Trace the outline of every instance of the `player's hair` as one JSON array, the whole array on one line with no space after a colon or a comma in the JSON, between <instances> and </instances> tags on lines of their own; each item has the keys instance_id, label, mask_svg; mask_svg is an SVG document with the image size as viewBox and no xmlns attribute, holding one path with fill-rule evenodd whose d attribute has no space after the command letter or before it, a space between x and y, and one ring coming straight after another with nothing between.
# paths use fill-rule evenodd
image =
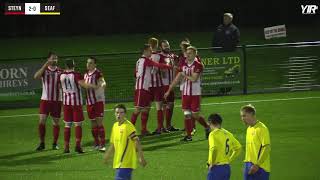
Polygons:
<instances>
[{"instance_id":1,"label":"player's hair","mask_svg":"<svg viewBox=\"0 0 320 180\"><path fill-rule=\"evenodd\" d=\"M241 107L241 109L242 112L251 113L249 114L255 115L256 114L256 110L254 106L250 104L247 105Z\"/></svg>"},{"instance_id":2,"label":"player's hair","mask_svg":"<svg viewBox=\"0 0 320 180\"><path fill-rule=\"evenodd\" d=\"M192 46L190 46L185 49L187 50L192 50L196 53L194 54L197 54L197 50L196 47Z\"/></svg>"},{"instance_id":3,"label":"player's hair","mask_svg":"<svg viewBox=\"0 0 320 180\"><path fill-rule=\"evenodd\" d=\"M150 44L152 49L155 49L158 45L158 39L157 39L153 37L148 39L148 44Z\"/></svg>"},{"instance_id":4,"label":"player's hair","mask_svg":"<svg viewBox=\"0 0 320 180\"><path fill-rule=\"evenodd\" d=\"M161 40L160 42L160 46L162 50L162 43L166 43L169 44L169 41L164 39L165 40Z\"/></svg>"},{"instance_id":5,"label":"player's hair","mask_svg":"<svg viewBox=\"0 0 320 180\"><path fill-rule=\"evenodd\" d=\"M152 47L151 46L150 44L144 44L142 48L141 49L141 53L142 53L146 50Z\"/></svg>"},{"instance_id":6,"label":"player's hair","mask_svg":"<svg viewBox=\"0 0 320 180\"><path fill-rule=\"evenodd\" d=\"M221 125L222 123L222 118L219 114L215 113L213 114L211 114L208 118L209 123L217 125L215 124L217 124Z\"/></svg>"},{"instance_id":7,"label":"player's hair","mask_svg":"<svg viewBox=\"0 0 320 180\"><path fill-rule=\"evenodd\" d=\"M186 42L182 42L181 45L184 49L186 49L191 46L191 44Z\"/></svg>"},{"instance_id":8,"label":"player's hair","mask_svg":"<svg viewBox=\"0 0 320 180\"><path fill-rule=\"evenodd\" d=\"M162 41L161 39L160 44L164 43L168 43L169 45L169 41L165 39L163 40Z\"/></svg>"},{"instance_id":9,"label":"player's hair","mask_svg":"<svg viewBox=\"0 0 320 180\"><path fill-rule=\"evenodd\" d=\"M187 42L183 41L184 42L181 42L180 46L184 49L186 49L191 46L191 44Z\"/></svg>"},{"instance_id":10,"label":"player's hair","mask_svg":"<svg viewBox=\"0 0 320 180\"><path fill-rule=\"evenodd\" d=\"M123 104L116 104L114 107L114 111L118 108L123 109L126 114L127 111L126 106Z\"/></svg>"},{"instance_id":11,"label":"player's hair","mask_svg":"<svg viewBox=\"0 0 320 180\"><path fill-rule=\"evenodd\" d=\"M69 58L65 60L65 66L69 69L71 69L75 67L75 64L73 59L69 59Z\"/></svg>"},{"instance_id":12,"label":"player's hair","mask_svg":"<svg viewBox=\"0 0 320 180\"><path fill-rule=\"evenodd\" d=\"M95 57L91 56L87 59L90 59L94 61L94 65L95 64L97 63L97 59Z\"/></svg>"},{"instance_id":13,"label":"player's hair","mask_svg":"<svg viewBox=\"0 0 320 180\"><path fill-rule=\"evenodd\" d=\"M47 59L54 55L57 56L56 53L55 53L51 51L49 51L47 57Z\"/></svg>"},{"instance_id":14,"label":"player's hair","mask_svg":"<svg viewBox=\"0 0 320 180\"><path fill-rule=\"evenodd\" d=\"M183 42L190 44L191 44L191 41L187 38L185 37L181 42L181 43L185 43Z\"/></svg>"}]
</instances>

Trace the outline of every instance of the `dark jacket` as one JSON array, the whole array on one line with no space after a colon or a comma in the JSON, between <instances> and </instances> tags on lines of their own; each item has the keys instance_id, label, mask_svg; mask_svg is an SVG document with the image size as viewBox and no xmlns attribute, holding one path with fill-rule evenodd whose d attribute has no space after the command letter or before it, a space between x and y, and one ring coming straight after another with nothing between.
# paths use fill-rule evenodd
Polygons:
<instances>
[{"instance_id":1,"label":"dark jacket","mask_svg":"<svg viewBox=\"0 0 320 180\"><path fill-rule=\"evenodd\" d=\"M226 25L222 24L218 26L214 34L212 42L212 46L215 47L223 47L223 49L217 51L234 51L236 46L237 46L240 41L240 32L238 28L233 24L232 23L228 25Z\"/></svg>"}]
</instances>

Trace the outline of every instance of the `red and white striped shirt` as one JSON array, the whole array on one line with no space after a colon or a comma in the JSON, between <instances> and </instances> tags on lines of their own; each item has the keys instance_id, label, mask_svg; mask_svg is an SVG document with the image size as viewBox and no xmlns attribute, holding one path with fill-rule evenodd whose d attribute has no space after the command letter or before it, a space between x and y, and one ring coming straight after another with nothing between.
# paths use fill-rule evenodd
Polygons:
<instances>
[{"instance_id":1,"label":"red and white striped shirt","mask_svg":"<svg viewBox=\"0 0 320 180\"><path fill-rule=\"evenodd\" d=\"M82 98L81 88L78 82L78 81L83 80L83 76L80 73L72 71L64 71L60 76L60 81L63 93L63 104L66 105L78 106L83 104L82 101L83 101Z\"/></svg>"},{"instance_id":2,"label":"red and white striped shirt","mask_svg":"<svg viewBox=\"0 0 320 180\"><path fill-rule=\"evenodd\" d=\"M183 64L187 62L187 60L185 56L183 55L185 54L181 54L181 56L179 56L179 67L183 65ZM183 87L184 79L180 82L180 91L183 91ZM201 63L201 58L197 55L195 59L197 61L200 63Z\"/></svg>"},{"instance_id":3,"label":"red and white striped shirt","mask_svg":"<svg viewBox=\"0 0 320 180\"><path fill-rule=\"evenodd\" d=\"M58 82L59 80L59 76L62 72L62 70L60 68L56 67L53 69L52 69L49 67L47 67L43 73L41 78L42 80L42 93L41 100L52 101L62 101L62 96Z\"/></svg>"},{"instance_id":4,"label":"red and white striped shirt","mask_svg":"<svg viewBox=\"0 0 320 180\"><path fill-rule=\"evenodd\" d=\"M151 71L151 80L150 87L162 87L163 85L162 78L159 68L155 67L153 67ZM151 59L153 61L159 63L161 58L159 53L157 52L152 52Z\"/></svg>"},{"instance_id":5,"label":"red and white striped shirt","mask_svg":"<svg viewBox=\"0 0 320 180\"><path fill-rule=\"evenodd\" d=\"M182 85L182 91L183 95L187 95L191 96L196 95L201 95L201 78L199 77L196 81L192 82L191 80L185 78L181 85ZM196 60L198 58L194 58L196 59L190 64L186 61L180 65L179 71L186 74L187 76L191 76L193 72L194 73L199 73L201 76L201 74L203 71L203 66L200 62Z\"/></svg>"},{"instance_id":6,"label":"red and white striped shirt","mask_svg":"<svg viewBox=\"0 0 320 180\"><path fill-rule=\"evenodd\" d=\"M86 92L86 104L89 105L95 104L97 102L105 102L105 99L104 88L101 87L97 89L87 89ZM103 76L102 72L97 69L94 70L94 71L90 73L91 72L86 72L84 76L85 82L89 84L93 84L98 85L98 80Z\"/></svg>"},{"instance_id":7,"label":"red and white striped shirt","mask_svg":"<svg viewBox=\"0 0 320 180\"><path fill-rule=\"evenodd\" d=\"M171 84L175 76L175 73L173 69L166 69L161 71L162 77L162 81L164 86L167 86ZM162 52L162 53L158 54L160 55L160 63L162 63L172 66L174 65L174 54L166 54Z\"/></svg>"},{"instance_id":8,"label":"red and white striped shirt","mask_svg":"<svg viewBox=\"0 0 320 180\"><path fill-rule=\"evenodd\" d=\"M171 68L171 67L165 64L161 64L153 61L148 58L144 57L142 57L137 61L136 66L136 75L135 73L136 81L135 90L139 90L143 89L149 91L150 84L151 80L151 71L153 66L161 68L167 68L167 69Z\"/></svg>"}]
</instances>

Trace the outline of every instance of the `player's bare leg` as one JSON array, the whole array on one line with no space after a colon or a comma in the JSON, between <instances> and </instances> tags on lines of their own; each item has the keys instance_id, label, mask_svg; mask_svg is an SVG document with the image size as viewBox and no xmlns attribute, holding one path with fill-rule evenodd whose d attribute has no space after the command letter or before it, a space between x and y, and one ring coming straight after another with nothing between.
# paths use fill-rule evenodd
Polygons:
<instances>
[{"instance_id":1,"label":"player's bare leg","mask_svg":"<svg viewBox=\"0 0 320 180\"><path fill-rule=\"evenodd\" d=\"M48 116L49 115L43 114L39 114L39 118L38 131L40 142L39 146L35 149L38 151L41 151L45 149L45 141L46 125L46 120Z\"/></svg>"},{"instance_id":2,"label":"player's bare leg","mask_svg":"<svg viewBox=\"0 0 320 180\"><path fill-rule=\"evenodd\" d=\"M98 150L99 148L100 143L99 138L99 132L97 120L95 119L93 120L92 118L91 123L91 129L92 135L94 139L94 145L93 145L95 150Z\"/></svg>"},{"instance_id":3,"label":"player's bare leg","mask_svg":"<svg viewBox=\"0 0 320 180\"><path fill-rule=\"evenodd\" d=\"M105 129L103 123L103 117L97 117L96 119L98 130L98 137L100 138L99 151L105 152Z\"/></svg>"},{"instance_id":4,"label":"player's bare leg","mask_svg":"<svg viewBox=\"0 0 320 180\"><path fill-rule=\"evenodd\" d=\"M53 118L52 125L53 123L53 141L52 148L53 150L57 150L59 149L57 141L58 141L60 130L60 123L59 125L60 118Z\"/></svg>"},{"instance_id":5,"label":"player's bare leg","mask_svg":"<svg viewBox=\"0 0 320 180\"><path fill-rule=\"evenodd\" d=\"M208 138L210 132L210 128L208 124L206 122L203 116L202 115L201 116L199 112L193 112L192 114L192 118L193 118L201 124L205 129L205 137Z\"/></svg>"},{"instance_id":6,"label":"player's bare leg","mask_svg":"<svg viewBox=\"0 0 320 180\"><path fill-rule=\"evenodd\" d=\"M75 128L76 144L75 151L79 153L84 153L84 151L83 151L81 146L82 134L82 122L75 122Z\"/></svg>"}]
</instances>

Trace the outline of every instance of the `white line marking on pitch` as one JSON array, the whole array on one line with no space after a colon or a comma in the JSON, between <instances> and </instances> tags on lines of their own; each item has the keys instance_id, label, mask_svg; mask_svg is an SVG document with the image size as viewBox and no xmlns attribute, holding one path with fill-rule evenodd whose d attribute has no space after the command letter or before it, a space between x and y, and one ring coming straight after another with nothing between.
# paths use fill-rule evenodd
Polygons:
<instances>
[{"instance_id":1,"label":"white line marking on pitch","mask_svg":"<svg viewBox=\"0 0 320 180\"><path fill-rule=\"evenodd\" d=\"M299 98L288 98L270 99L254 100L236 101L219 102L215 103L208 103L200 104L203 106L219 105L232 104L252 103L259 102L266 102L283 101L298 100L315 99L320 99L320 97L303 97ZM4 116L0 116L0 118L7 118L20 117L37 116L40 114L23 114L21 115L16 115ZM113 111L113 109L112 109L108 109L103 111L108 112ZM181 105L176 105L175 108L181 107ZM129 110L133 110L135 108L126 108ZM150 107L153 108L155 107ZM88 111L83 111L86 112Z\"/></svg>"}]
</instances>

